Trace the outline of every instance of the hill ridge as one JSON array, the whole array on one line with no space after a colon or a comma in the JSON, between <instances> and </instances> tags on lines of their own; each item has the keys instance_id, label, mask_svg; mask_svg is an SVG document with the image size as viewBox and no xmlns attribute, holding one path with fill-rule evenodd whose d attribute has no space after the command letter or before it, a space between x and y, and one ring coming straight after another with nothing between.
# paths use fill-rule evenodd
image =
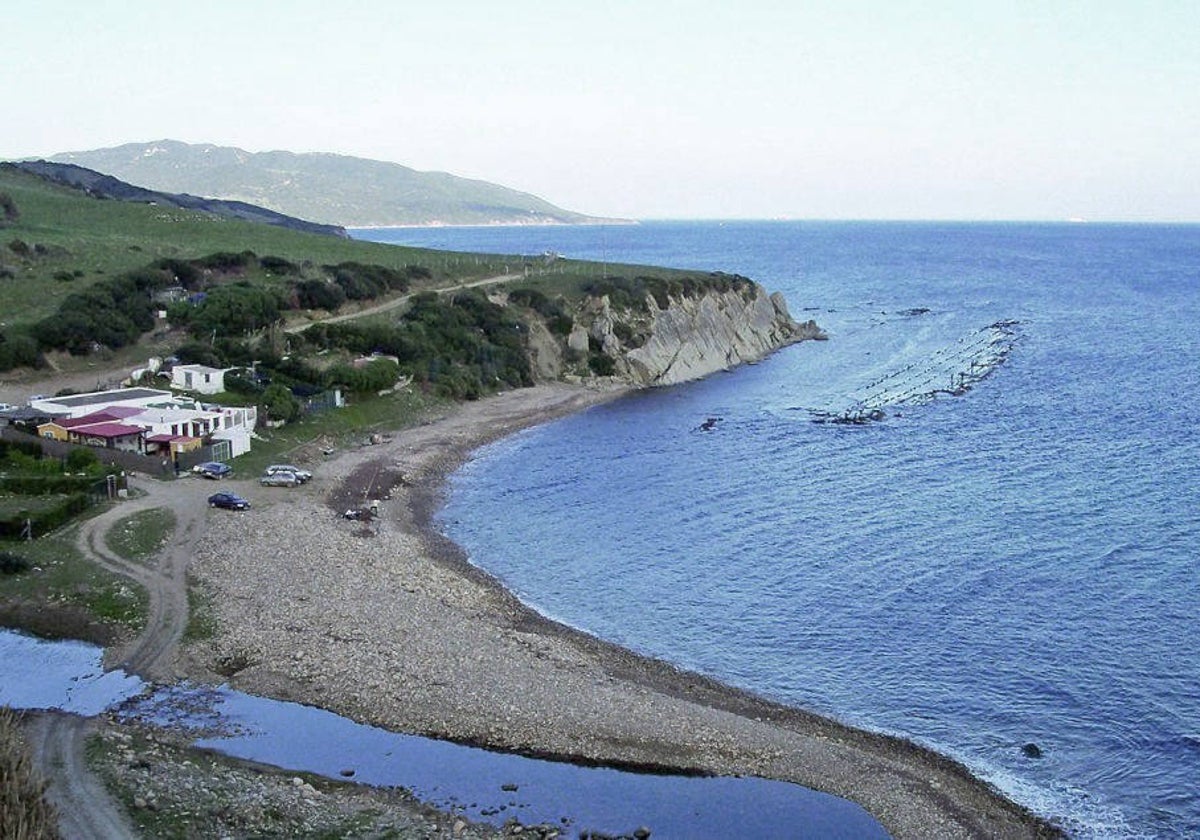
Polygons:
<instances>
[{"instance_id":1,"label":"hill ridge","mask_svg":"<svg viewBox=\"0 0 1200 840\"><path fill-rule=\"evenodd\" d=\"M589 216L560 208L535 195L490 182L436 171L422 172L402 164L330 152L250 151L236 147L165 139L143 143L129 143L102 149L58 153L48 158L51 162L77 164L156 191L201 195L249 203L297 218L346 227L405 225L526 224L582 224L620 221Z\"/></svg>"}]
</instances>

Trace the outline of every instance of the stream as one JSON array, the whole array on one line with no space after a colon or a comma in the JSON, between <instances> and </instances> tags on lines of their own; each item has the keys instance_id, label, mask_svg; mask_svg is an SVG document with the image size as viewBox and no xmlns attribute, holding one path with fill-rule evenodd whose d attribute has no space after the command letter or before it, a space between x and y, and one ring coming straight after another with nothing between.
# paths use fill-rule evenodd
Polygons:
<instances>
[{"instance_id":1,"label":"stream","mask_svg":"<svg viewBox=\"0 0 1200 840\"><path fill-rule=\"evenodd\" d=\"M790 837L801 838L887 838L887 832L860 805L786 782L749 777L706 777L639 773L523 757L365 726L319 708L247 695L227 688L178 685L155 689L122 671L103 671L101 648L81 642L44 640L0 628L0 704L23 710L59 710L87 717L109 712L119 720L137 721L195 732L194 746L291 771L382 787L402 787L434 807L498 826L513 818L525 824L560 824L574 833L588 831L621 834L646 825L654 838Z\"/></svg>"}]
</instances>

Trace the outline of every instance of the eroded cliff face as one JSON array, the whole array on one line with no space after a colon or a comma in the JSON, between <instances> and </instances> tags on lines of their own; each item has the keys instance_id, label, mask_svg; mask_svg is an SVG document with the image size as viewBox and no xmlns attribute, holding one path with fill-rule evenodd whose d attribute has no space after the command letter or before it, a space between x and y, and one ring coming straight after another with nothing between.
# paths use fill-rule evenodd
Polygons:
<instances>
[{"instance_id":1,"label":"eroded cliff face","mask_svg":"<svg viewBox=\"0 0 1200 840\"><path fill-rule=\"evenodd\" d=\"M646 309L614 310L607 297L591 299L577 315L574 327L560 352L534 335L531 344L536 367L543 376L557 369L568 374L571 360L585 359L590 373L607 375L640 387L668 385L692 380L748 362L756 361L782 347L801 340L825 338L815 322L797 323L791 317L781 293L770 295L756 284L747 288L706 292L692 296L671 296L663 308L653 296L648 296Z\"/></svg>"}]
</instances>

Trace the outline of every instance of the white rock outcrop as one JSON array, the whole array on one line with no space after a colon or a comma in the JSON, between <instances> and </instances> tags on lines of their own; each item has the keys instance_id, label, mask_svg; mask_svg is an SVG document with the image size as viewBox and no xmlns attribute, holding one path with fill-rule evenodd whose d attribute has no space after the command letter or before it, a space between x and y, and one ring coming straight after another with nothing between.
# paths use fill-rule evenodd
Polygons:
<instances>
[{"instance_id":1,"label":"white rock outcrop","mask_svg":"<svg viewBox=\"0 0 1200 840\"><path fill-rule=\"evenodd\" d=\"M748 362L756 361L779 348L800 340L825 338L813 320L800 325L792 319L782 294L770 295L756 284L749 289L709 292L697 297L669 298L666 308L659 308L653 297L648 298L649 318L643 329L648 334L640 346L624 349L613 331L615 317L606 304L592 324L592 334L602 341L606 353L615 357L619 375L637 385L652 386L668 385L695 379ZM595 336L599 325L604 336Z\"/></svg>"}]
</instances>

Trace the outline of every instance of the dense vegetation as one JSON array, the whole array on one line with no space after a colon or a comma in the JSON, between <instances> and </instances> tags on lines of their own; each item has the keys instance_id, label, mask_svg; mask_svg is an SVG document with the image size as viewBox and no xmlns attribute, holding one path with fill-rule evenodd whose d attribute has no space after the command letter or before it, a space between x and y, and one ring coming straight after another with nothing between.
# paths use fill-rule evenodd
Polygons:
<instances>
[{"instance_id":1,"label":"dense vegetation","mask_svg":"<svg viewBox=\"0 0 1200 840\"><path fill-rule=\"evenodd\" d=\"M27 749L21 738L18 716L6 707L0 710L0 835L9 840L51 840L59 837L56 814L43 795L45 786L35 775Z\"/></svg>"},{"instance_id":2,"label":"dense vegetation","mask_svg":"<svg viewBox=\"0 0 1200 840\"><path fill-rule=\"evenodd\" d=\"M94 283L66 297L54 313L25 330L11 328L0 330L0 370L39 365L42 352L61 349L80 356L100 347L119 348L133 343L156 326L156 312L165 305L164 295L180 298L166 308L170 325L185 327L192 335L212 338L246 335L278 323L286 310L318 308L335 313L346 300L367 301L409 289L412 281L431 278L430 269L416 264L399 268L348 261L319 267L298 266L283 258L245 252L219 252L191 260L163 258L141 268ZM241 278L253 272L272 273L271 283L254 283Z\"/></svg>"},{"instance_id":3,"label":"dense vegetation","mask_svg":"<svg viewBox=\"0 0 1200 840\"><path fill-rule=\"evenodd\" d=\"M92 451L84 449L75 450L65 460L44 457L41 448L36 443L0 440L0 538L16 539L22 535L27 527L37 536L55 529L91 505L97 484L104 478L106 471Z\"/></svg>"},{"instance_id":4,"label":"dense vegetation","mask_svg":"<svg viewBox=\"0 0 1200 840\"><path fill-rule=\"evenodd\" d=\"M637 275L632 278L611 275L583 284L583 292L596 297L608 296L611 306L617 311L628 310L648 311L648 299L652 297L659 309L666 309L670 298L690 297L713 291L724 293L730 291L739 291L749 295L753 294L754 282L742 276L716 272L702 275L662 276Z\"/></svg>"}]
</instances>

